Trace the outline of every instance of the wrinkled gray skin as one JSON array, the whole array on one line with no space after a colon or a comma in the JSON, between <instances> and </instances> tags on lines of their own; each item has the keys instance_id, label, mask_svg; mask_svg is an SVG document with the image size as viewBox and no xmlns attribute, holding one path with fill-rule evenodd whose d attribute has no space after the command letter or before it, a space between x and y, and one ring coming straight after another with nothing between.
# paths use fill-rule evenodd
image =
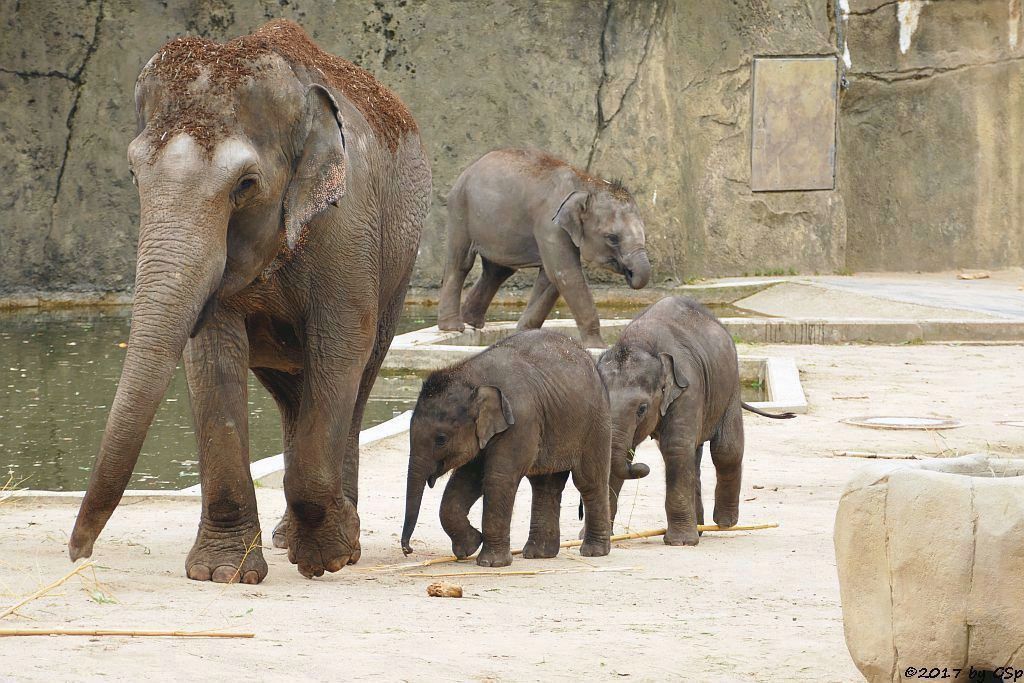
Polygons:
<instances>
[{"instance_id":1,"label":"wrinkled gray skin","mask_svg":"<svg viewBox=\"0 0 1024 683\"><path fill-rule=\"evenodd\" d=\"M511 564L510 528L513 505L522 476L529 478L533 493L529 539L522 551L525 558L547 558L557 556L560 542L559 521L561 494L570 473L582 496L585 513L582 556L604 556L610 551L609 484L610 445L607 397L591 357L574 340L554 332L530 331L515 334L456 366L435 372L425 381L412 418L405 521L402 536L403 551L411 553L410 540L417 521L424 488L448 471L454 470L443 495L440 517L456 557L467 558L483 545L476 564L497 567ZM483 496L482 534L469 523L468 511Z\"/></svg>"},{"instance_id":2,"label":"wrinkled gray skin","mask_svg":"<svg viewBox=\"0 0 1024 683\"><path fill-rule=\"evenodd\" d=\"M650 435L657 441L665 462L667 530L663 541L669 545L697 545L699 536L696 525L704 523L699 472L703 444L708 441L717 476L714 521L723 529L737 524L744 441L742 414L744 408L772 418L794 417L792 413L773 415L756 410L742 403L736 350L731 336L705 307L686 297L668 297L647 308L626 327L616 344L602 354L597 367L609 394L612 422L611 517L614 521L622 479L646 475L648 466L632 462L631 451Z\"/></svg>"},{"instance_id":3,"label":"wrinkled gray skin","mask_svg":"<svg viewBox=\"0 0 1024 683\"><path fill-rule=\"evenodd\" d=\"M418 135L408 134L393 154L341 93L316 83L318 78L274 55L267 70L227 95L227 133L208 156L188 134L178 134L154 155L151 137L143 133L130 144L128 156L142 205L133 316L127 354L94 469L68 546L72 560L88 556L127 485L147 431L183 352L198 442L203 508L197 536L185 565L188 577L197 580L259 582L266 576L254 490L249 469L246 378L250 367L275 398L281 410L285 442L287 521L275 544L287 543L289 560L307 577L338 570L360 558L357 511L358 432L367 396L393 335L403 301L429 199L430 173ZM137 103L143 125L166 92L159 82L142 77L137 85ZM302 247L287 259L280 255L285 231Z\"/></svg>"},{"instance_id":4,"label":"wrinkled gray skin","mask_svg":"<svg viewBox=\"0 0 1024 683\"><path fill-rule=\"evenodd\" d=\"M464 323L476 328L483 328L486 311L499 287L518 269L540 267L529 302L517 325L519 329L539 329L561 295L570 307L586 348L604 348L596 309L582 269L581 259L622 275L634 290L646 286L652 272L645 246L644 225L634 200L613 184L578 173L574 168L538 150L503 149L488 153L462 172L448 196L448 239L447 258L440 297L438 327L443 330L464 330ZM462 287L478 253L482 260L483 273L460 308Z\"/></svg>"}]
</instances>

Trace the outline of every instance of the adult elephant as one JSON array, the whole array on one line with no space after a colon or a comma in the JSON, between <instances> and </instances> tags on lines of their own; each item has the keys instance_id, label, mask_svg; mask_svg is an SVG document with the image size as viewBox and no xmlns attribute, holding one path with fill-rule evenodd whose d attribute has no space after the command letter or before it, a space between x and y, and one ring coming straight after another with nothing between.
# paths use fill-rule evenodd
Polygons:
<instances>
[{"instance_id":1,"label":"adult elephant","mask_svg":"<svg viewBox=\"0 0 1024 683\"><path fill-rule=\"evenodd\" d=\"M185 564L188 577L198 580L260 582L266 575L254 489L249 470L246 378L249 367L273 395L281 411L285 446L287 512L276 538L305 577L318 576L357 561L360 554L357 505L358 433L365 403L399 319L429 200L431 176L415 122L399 99L365 71L319 49L296 23L277 20L224 45L191 36L170 41L146 64L135 87L142 133L129 145L128 159L142 205L132 326L125 363L87 491L68 546L72 560L87 556L126 488L147 431L183 351L199 449L203 508L197 538Z\"/></svg>"}]
</instances>

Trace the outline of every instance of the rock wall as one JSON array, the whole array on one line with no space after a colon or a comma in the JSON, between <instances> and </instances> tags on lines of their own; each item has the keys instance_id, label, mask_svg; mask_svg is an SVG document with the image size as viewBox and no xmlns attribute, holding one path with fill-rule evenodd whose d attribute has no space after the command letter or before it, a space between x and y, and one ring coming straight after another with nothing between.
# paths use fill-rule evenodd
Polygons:
<instances>
[{"instance_id":1,"label":"rock wall","mask_svg":"<svg viewBox=\"0 0 1024 683\"><path fill-rule=\"evenodd\" d=\"M906 2L851 0L846 35L850 51L849 88L841 100L839 184L848 209L848 267L853 269L932 270L957 267L1021 265L1024 254L1024 159L1024 28L1021 17L1021 0Z\"/></svg>"},{"instance_id":2,"label":"rock wall","mask_svg":"<svg viewBox=\"0 0 1024 683\"><path fill-rule=\"evenodd\" d=\"M632 188L645 216L657 282L761 272L841 272L847 269L932 269L1020 264L1022 255L1021 137L1024 133L1024 68L1020 0L950 0L885 2L880 0L569 0L534 3L383 0L333 3L308 0L102 0L9 0L0 4L0 185L0 289L126 289L133 281L138 201L124 162L126 145L137 132L132 92L139 69L165 40L185 32L225 40L281 15L301 22L321 45L368 68L403 97L420 123L433 163L435 194L414 283L436 286L444 262L445 195L461 169L491 148L510 145L542 147L596 174L621 178ZM754 55L832 55L849 51L848 86L840 95L837 189L830 191L754 193L750 192L751 66Z\"/></svg>"}]
</instances>

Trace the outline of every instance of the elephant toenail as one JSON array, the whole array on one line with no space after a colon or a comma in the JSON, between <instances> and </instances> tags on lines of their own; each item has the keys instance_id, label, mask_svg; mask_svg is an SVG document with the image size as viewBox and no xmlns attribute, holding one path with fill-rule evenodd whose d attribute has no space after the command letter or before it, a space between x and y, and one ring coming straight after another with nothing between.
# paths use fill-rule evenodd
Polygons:
<instances>
[{"instance_id":1,"label":"elephant toenail","mask_svg":"<svg viewBox=\"0 0 1024 683\"><path fill-rule=\"evenodd\" d=\"M206 566L202 565L194 565L188 569L188 578L198 581L209 581L211 577L210 569Z\"/></svg>"},{"instance_id":2,"label":"elephant toenail","mask_svg":"<svg viewBox=\"0 0 1024 683\"><path fill-rule=\"evenodd\" d=\"M341 559L337 559L329 561L326 565L326 570L330 572L335 572L340 571L346 564L348 557Z\"/></svg>"},{"instance_id":3,"label":"elephant toenail","mask_svg":"<svg viewBox=\"0 0 1024 683\"><path fill-rule=\"evenodd\" d=\"M221 565L214 570L212 578L215 583L233 583L238 581L238 570L234 567L227 565Z\"/></svg>"},{"instance_id":4,"label":"elephant toenail","mask_svg":"<svg viewBox=\"0 0 1024 683\"><path fill-rule=\"evenodd\" d=\"M249 570L244 574L242 582L246 584L253 585L260 583L260 577L258 572L253 570Z\"/></svg>"}]
</instances>

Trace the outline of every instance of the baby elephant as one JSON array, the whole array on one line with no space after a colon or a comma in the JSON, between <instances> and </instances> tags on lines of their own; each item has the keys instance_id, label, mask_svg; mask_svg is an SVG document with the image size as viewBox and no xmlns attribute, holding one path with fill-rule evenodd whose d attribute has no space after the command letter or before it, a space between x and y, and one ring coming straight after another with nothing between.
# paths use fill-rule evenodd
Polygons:
<instances>
[{"instance_id":1,"label":"baby elephant","mask_svg":"<svg viewBox=\"0 0 1024 683\"><path fill-rule=\"evenodd\" d=\"M599 357L598 368L609 394L612 422L611 520L615 518L617 498L625 478L637 478L650 472L646 465L632 462L631 450L650 435L656 439L665 461L667 529L663 542L670 545L697 545L699 534L696 526L704 522L699 472L703 444L708 440L717 475L714 520L722 528L737 524L744 441L741 407L764 416L779 419L795 417L792 413L774 414L762 412L742 402L736 350L730 334L705 307L686 297L668 297L647 308L626 327L616 344Z\"/></svg>"},{"instance_id":2,"label":"baby elephant","mask_svg":"<svg viewBox=\"0 0 1024 683\"><path fill-rule=\"evenodd\" d=\"M404 553L411 554L410 540L416 524L425 484L431 486L443 473L454 470L442 497L440 518L457 558L467 558L483 543L477 565L499 567L511 564L510 528L513 505L521 479L526 475L532 486L532 508L529 538L522 551L525 558L549 558L558 555L560 542L559 519L562 490L570 473L582 496L585 511L583 556L604 556L610 551L609 491L610 429L607 397L591 357L576 341L555 332L529 331L510 336L469 359L431 374L423 384L412 418L405 521L401 540ZM468 511L483 496L482 534L469 523Z\"/></svg>"},{"instance_id":3,"label":"baby elephant","mask_svg":"<svg viewBox=\"0 0 1024 683\"><path fill-rule=\"evenodd\" d=\"M605 348L599 332L599 318L581 266L581 259L621 275L634 290L645 286L652 272L645 246L644 224L630 192L620 183L597 178L539 150L503 149L488 153L468 167L457 180L448 196L448 248L438 313L438 327L442 330L462 330L465 323L480 329L484 324L486 311L501 284L520 268L540 267L527 308L519 320L518 329L540 328L561 294L571 310L586 347ZM460 306L463 285L478 253L482 260L482 275Z\"/></svg>"}]
</instances>

